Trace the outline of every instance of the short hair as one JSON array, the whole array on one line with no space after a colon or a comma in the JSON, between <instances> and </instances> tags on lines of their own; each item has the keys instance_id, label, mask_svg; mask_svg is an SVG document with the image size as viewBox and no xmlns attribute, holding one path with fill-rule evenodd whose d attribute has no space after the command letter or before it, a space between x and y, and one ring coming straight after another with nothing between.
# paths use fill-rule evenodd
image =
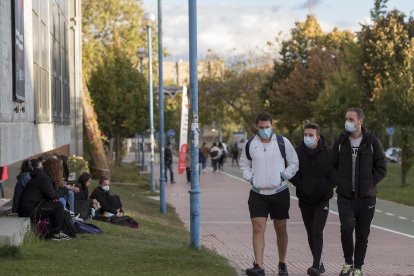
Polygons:
<instances>
[{"instance_id":1,"label":"short hair","mask_svg":"<svg viewBox=\"0 0 414 276\"><path fill-rule=\"evenodd\" d=\"M99 178L98 182L99 180L99 185L102 185L104 181L109 180L108 177L104 176L105 175L101 175L100 174Z\"/></svg>"},{"instance_id":2,"label":"short hair","mask_svg":"<svg viewBox=\"0 0 414 276\"><path fill-rule=\"evenodd\" d=\"M347 112L355 112L357 115L358 119L365 119L365 114L363 110L361 108L357 107L351 107L347 109Z\"/></svg>"},{"instance_id":3,"label":"short hair","mask_svg":"<svg viewBox=\"0 0 414 276\"><path fill-rule=\"evenodd\" d=\"M61 161L57 159L53 158L49 158L44 162L43 167L45 173L51 178L54 183L55 189L57 190L61 187L63 186L63 166Z\"/></svg>"},{"instance_id":4,"label":"short hair","mask_svg":"<svg viewBox=\"0 0 414 276\"><path fill-rule=\"evenodd\" d=\"M41 164L41 161L38 159L31 159L30 161L33 168L39 168Z\"/></svg>"},{"instance_id":5,"label":"short hair","mask_svg":"<svg viewBox=\"0 0 414 276\"><path fill-rule=\"evenodd\" d=\"M304 130L307 129L312 129L316 130L316 132L319 136L320 134L320 127L319 125L315 123L310 122L306 124L305 123Z\"/></svg>"},{"instance_id":6,"label":"short hair","mask_svg":"<svg viewBox=\"0 0 414 276\"><path fill-rule=\"evenodd\" d=\"M256 119L256 123L257 125L259 121L270 121L271 124L272 122L272 117L270 113L266 112L262 111L264 112L260 112L257 116Z\"/></svg>"},{"instance_id":7,"label":"short hair","mask_svg":"<svg viewBox=\"0 0 414 276\"><path fill-rule=\"evenodd\" d=\"M31 161L32 160L24 160L21 166L21 173L26 172L32 172L33 168Z\"/></svg>"}]
</instances>

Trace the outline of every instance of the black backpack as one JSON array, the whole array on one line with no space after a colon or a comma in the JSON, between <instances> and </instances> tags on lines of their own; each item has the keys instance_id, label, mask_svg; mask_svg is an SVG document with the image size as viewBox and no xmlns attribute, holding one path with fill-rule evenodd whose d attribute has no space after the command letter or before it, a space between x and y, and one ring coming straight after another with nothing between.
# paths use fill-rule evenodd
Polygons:
<instances>
[{"instance_id":1,"label":"black backpack","mask_svg":"<svg viewBox=\"0 0 414 276\"><path fill-rule=\"evenodd\" d=\"M285 145L284 140L282 136L276 134L277 141L278 143L279 149L284 160L285 166L286 168L287 166L287 162L286 158ZM250 161L252 160L249 150L250 144L253 139L256 136L252 136L254 137L249 138L245 146L245 150L247 159Z\"/></svg>"}]
</instances>

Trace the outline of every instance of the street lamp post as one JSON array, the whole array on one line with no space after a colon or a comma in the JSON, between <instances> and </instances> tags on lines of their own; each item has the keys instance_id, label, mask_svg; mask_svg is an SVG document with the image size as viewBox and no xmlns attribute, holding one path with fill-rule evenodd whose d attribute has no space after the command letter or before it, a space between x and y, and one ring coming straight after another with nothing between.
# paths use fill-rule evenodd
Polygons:
<instances>
[{"instance_id":1,"label":"street lamp post","mask_svg":"<svg viewBox=\"0 0 414 276\"><path fill-rule=\"evenodd\" d=\"M153 102L153 87L152 64L152 42L151 25L155 20L155 15L148 13L144 14L144 18L147 24L148 44L148 64L149 86L149 99L150 121L150 141L151 145L150 160L151 186L151 192L155 192L155 188L154 165L154 125Z\"/></svg>"},{"instance_id":2,"label":"street lamp post","mask_svg":"<svg viewBox=\"0 0 414 276\"><path fill-rule=\"evenodd\" d=\"M160 212L165 215L166 211L166 205L165 186L166 182L165 175L165 171L164 148L165 144L164 121L164 97L163 74L163 56L162 33L162 1L158 0L158 49L159 81L159 114L160 118L159 120L160 142L159 148L160 166Z\"/></svg>"},{"instance_id":3,"label":"street lamp post","mask_svg":"<svg viewBox=\"0 0 414 276\"><path fill-rule=\"evenodd\" d=\"M201 237L201 219L200 196L201 192L199 182L199 140L198 107L198 86L197 53L197 9L196 0L189 0L189 10L188 8L189 16L189 49L190 71L191 111L191 178L190 203L190 229L191 243L194 248L198 250L201 246L200 235Z\"/></svg>"},{"instance_id":4,"label":"street lamp post","mask_svg":"<svg viewBox=\"0 0 414 276\"><path fill-rule=\"evenodd\" d=\"M141 156L138 155L138 159L140 156L141 160L141 171L146 171L145 152L144 148L145 136L145 132L142 133L142 138L141 143L138 140L138 144L141 144L141 146L139 149L140 154L141 152ZM139 60L140 60L140 71L143 75L144 73L143 60L147 54L145 48L138 48L137 52Z\"/></svg>"}]
</instances>

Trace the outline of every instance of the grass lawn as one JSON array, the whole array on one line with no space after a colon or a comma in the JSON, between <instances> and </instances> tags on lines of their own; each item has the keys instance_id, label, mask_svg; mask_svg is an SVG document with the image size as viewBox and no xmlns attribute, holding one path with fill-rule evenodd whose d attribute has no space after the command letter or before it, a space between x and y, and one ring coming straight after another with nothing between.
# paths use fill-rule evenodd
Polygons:
<instances>
[{"instance_id":1,"label":"grass lawn","mask_svg":"<svg viewBox=\"0 0 414 276\"><path fill-rule=\"evenodd\" d=\"M414 206L414 173L412 168L406 183L410 184L405 187L400 187L400 177L401 165L392 163L388 163L388 168L387 175L384 180L381 181L378 186L378 197L388 200L400 203L407 205Z\"/></svg>"},{"instance_id":2,"label":"grass lawn","mask_svg":"<svg viewBox=\"0 0 414 276\"><path fill-rule=\"evenodd\" d=\"M139 229L134 229L91 220L90 221L105 231L100 235L82 234L71 240L58 242L39 240L32 234L28 235L22 247L4 249L0 250L0 275L236 275L236 271L229 265L226 259L205 248L197 251L189 247L189 234L171 206L168 207L166 216L159 213L159 202L147 198L151 193L147 192L149 188L148 180L139 177L134 173L130 172L131 167L127 167L113 174L114 181L136 183L135 186L111 185L111 192L120 195L126 214L135 218L140 224Z\"/></svg>"}]
</instances>

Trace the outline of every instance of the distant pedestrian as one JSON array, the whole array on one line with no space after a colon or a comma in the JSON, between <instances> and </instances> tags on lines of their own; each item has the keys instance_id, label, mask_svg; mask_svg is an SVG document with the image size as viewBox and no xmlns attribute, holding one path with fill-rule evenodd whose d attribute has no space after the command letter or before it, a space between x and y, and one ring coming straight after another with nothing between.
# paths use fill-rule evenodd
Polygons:
<instances>
[{"instance_id":1,"label":"distant pedestrian","mask_svg":"<svg viewBox=\"0 0 414 276\"><path fill-rule=\"evenodd\" d=\"M240 159L240 167L243 173L243 178L252 184L248 202L253 231L253 245L255 260L252 267L246 270L246 275L265 275L263 267L263 258L265 242L264 237L267 219L270 213L277 236L277 242L279 257L279 275L288 275L287 269L285 261L287 251L288 239L286 225L286 221L289 217L290 197L288 186L288 180L292 178L296 173L298 169L298 158L294 148L289 140L281 136L274 134L272 128L272 119L270 114L266 112L262 112L257 116L256 123L257 134L247 142L245 148L242 152Z\"/></svg>"},{"instance_id":2,"label":"distant pedestrian","mask_svg":"<svg viewBox=\"0 0 414 276\"><path fill-rule=\"evenodd\" d=\"M201 149L203 157L202 165L202 169L204 173L205 172L207 167L208 158L210 154L209 155L210 151L210 150L206 143L207 142L203 142Z\"/></svg>"},{"instance_id":3,"label":"distant pedestrian","mask_svg":"<svg viewBox=\"0 0 414 276\"><path fill-rule=\"evenodd\" d=\"M165 148L164 154L165 166L165 177L167 183L168 181L167 172L169 169L170 173L170 179L171 183L175 183L174 179L173 164L172 146L171 142L170 144L169 142Z\"/></svg>"},{"instance_id":4,"label":"distant pedestrian","mask_svg":"<svg viewBox=\"0 0 414 276\"><path fill-rule=\"evenodd\" d=\"M340 276L345 276L349 275L358 276L362 275L361 269L365 258L370 230L371 223L375 212L377 184L386 176L386 160L381 143L377 137L369 130L362 126L365 118L365 115L362 109L353 107L348 109L345 116L345 126L346 132L342 133L333 145L328 174L329 176L328 180L332 188L336 186L338 210L340 220L341 240L345 261ZM355 229L355 245L352 237Z\"/></svg>"},{"instance_id":5,"label":"distant pedestrian","mask_svg":"<svg viewBox=\"0 0 414 276\"><path fill-rule=\"evenodd\" d=\"M218 148L216 142L214 142L210 150L210 155L212 163L213 171L214 172L216 172L218 168L218 164L221 153L221 151L219 147Z\"/></svg>"},{"instance_id":6,"label":"distant pedestrian","mask_svg":"<svg viewBox=\"0 0 414 276\"><path fill-rule=\"evenodd\" d=\"M238 163L239 155L238 143L234 143L234 144L231 149L232 162L232 166L233 166L235 162L238 167L239 165L239 161Z\"/></svg>"},{"instance_id":7,"label":"distant pedestrian","mask_svg":"<svg viewBox=\"0 0 414 276\"><path fill-rule=\"evenodd\" d=\"M219 141L218 147L220 150L220 155L218 161L218 167L219 171L224 171L224 163L227 153L227 151L224 143L220 142Z\"/></svg>"},{"instance_id":8,"label":"distant pedestrian","mask_svg":"<svg viewBox=\"0 0 414 276\"><path fill-rule=\"evenodd\" d=\"M313 276L318 276L326 271L321 259L323 248L323 232L329 212L329 200L333 195L332 188L328 187L327 176L330 150L326 144L324 138L320 134L320 128L317 124L309 123L304 126L304 135L302 143L296 150L299 160L299 170L296 174L290 181L296 188L296 194L299 200L299 205L306 230L310 249L313 257L313 265L307 270L307 274Z\"/></svg>"}]
</instances>

